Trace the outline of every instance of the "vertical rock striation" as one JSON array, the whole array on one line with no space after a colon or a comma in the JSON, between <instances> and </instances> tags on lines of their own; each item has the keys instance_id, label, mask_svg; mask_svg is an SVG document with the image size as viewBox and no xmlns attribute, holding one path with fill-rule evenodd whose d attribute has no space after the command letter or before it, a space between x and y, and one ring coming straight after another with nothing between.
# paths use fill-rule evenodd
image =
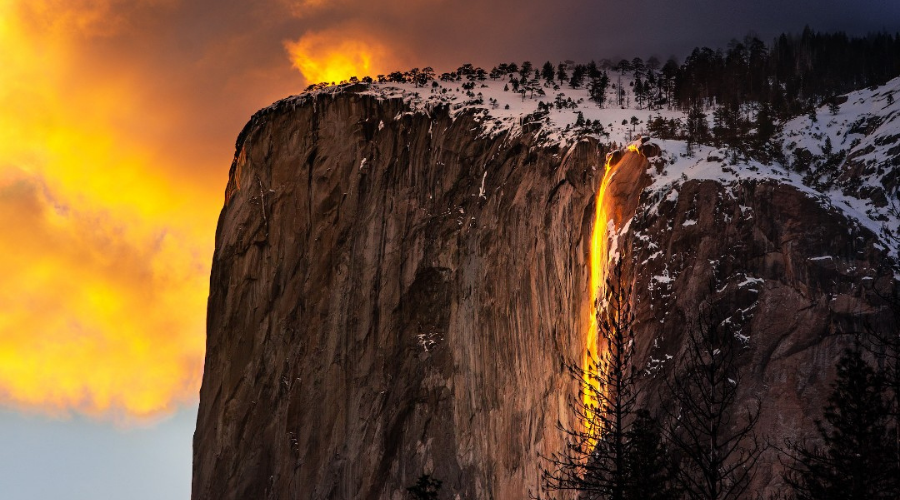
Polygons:
<instances>
[{"instance_id":1,"label":"vertical rock striation","mask_svg":"<svg viewBox=\"0 0 900 500\"><path fill-rule=\"evenodd\" d=\"M208 313L208 347L195 442L193 499L262 498L398 498L425 471L444 481L444 488L466 498L522 498L539 485L538 454L559 446L555 422L567 419L566 397L578 389L563 373L560 360L580 357L587 293L586 256L594 185L606 157L595 141L584 141L566 150L535 146L530 136L476 137L479 125L466 115L452 120L445 109L410 114L401 102L350 93L283 107L256 116L241 135L217 234Z\"/></svg>"}]
</instances>

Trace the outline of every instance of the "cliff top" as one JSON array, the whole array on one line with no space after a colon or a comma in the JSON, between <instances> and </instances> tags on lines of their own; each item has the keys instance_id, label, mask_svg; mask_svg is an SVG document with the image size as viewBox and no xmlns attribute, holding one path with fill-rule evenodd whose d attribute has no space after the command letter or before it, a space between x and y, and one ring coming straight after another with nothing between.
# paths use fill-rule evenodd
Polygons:
<instances>
[{"instance_id":1,"label":"cliff top","mask_svg":"<svg viewBox=\"0 0 900 500\"><path fill-rule=\"evenodd\" d=\"M655 178L649 189L668 196L677 196L678 188L685 180L715 180L728 187L742 180L769 180L792 185L823 205L839 211L865 229L877 235L884 251L896 260L900 246L900 119L900 103L892 98L900 93L900 78L893 79L884 86L861 90L836 98L837 106L825 104L809 114L778 124L764 154L747 153L748 148L710 145L723 142L713 137L703 141L680 132L690 120L686 112L661 105L650 110L635 90L639 79L613 72L602 90L585 83L575 88L566 83L532 80L524 84L513 84L514 74L481 79L476 76L441 79L425 79L415 82L389 81L311 87L306 92L282 100L256 114L264 114L285 106L296 106L349 93L384 99L400 99L409 107L407 113L430 113L438 107L445 107L453 118L467 113L482 125L481 136L535 134L540 143L568 148L588 136L617 148L648 135L662 149L660 167L650 174ZM708 103L701 118L709 132L719 126L715 103ZM750 124L754 123L759 109L745 104L740 110ZM756 133L754 127L743 131L749 137Z\"/></svg>"}]
</instances>

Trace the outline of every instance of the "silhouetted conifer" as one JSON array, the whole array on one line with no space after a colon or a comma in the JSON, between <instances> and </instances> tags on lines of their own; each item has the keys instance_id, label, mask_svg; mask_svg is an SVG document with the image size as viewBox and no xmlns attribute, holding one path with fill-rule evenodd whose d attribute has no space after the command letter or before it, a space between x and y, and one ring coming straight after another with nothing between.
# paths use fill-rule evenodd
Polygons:
<instances>
[{"instance_id":1,"label":"silhouetted conifer","mask_svg":"<svg viewBox=\"0 0 900 500\"><path fill-rule=\"evenodd\" d=\"M793 498L800 500L855 500L896 499L900 490L900 472L897 468L896 450L893 444L889 402L886 394L884 377L873 369L863 358L859 347L845 351L838 364L836 380L824 411L824 421L816 421L819 445L791 443L788 453L795 461L788 465L783 479L793 488Z\"/></svg>"},{"instance_id":2,"label":"silhouetted conifer","mask_svg":"<svg viewBox=\"0 0 900 500\"><path fill-rule=\"evenodd\" d=\"M709 301L700 306L693 328L689 328L685 352L677 359L673 375L666 380L667 393L671 398L668 414L666 435L673 449L679 456L678 485L686 498L693 500L726 500L744 498L754 473L756 463L763 449L755 430L760 410L759 400L744 407L737 404L741 378L735 361L743 346L738 337L740 331L732 318L724 318Z\"/></svg>"},{"instance_id":3,"label":"silhouetted conifer","mask_svg":"<svg viewBox=\"0 0 900 500\"><path fill-rule=\"evenodd\" d=\"M568 76L566 70L566 63L559 63L557 67L557 80L562 84L568 80Z\"/></svg>"},{"instance_id":4,"label":"silhouetted conifer","mask_svg":"<svg viewBox=\"0 0 900 500\"><path fill-rule=\"evenodd\" d=\"M658 423L647 410L641 409L636 412L636 417L627 434L630 447L626 456L626 468L628 475L624 497L628 499L661 500L673 500L680 498L674 486L675 467L663 443Z\"/></svg>"},{"instance_id":5,"label":"silhouetted conifer","mask_svg":"<svg viewBox=\"0 0 900 500\"><path fill-rule=\"evenodd\" d=\"M552 83L554 80L554 76L555 74L553 65L549 60L543 65L541 73L544 80L548 83Z\"/></svg>"},{"instance_id":6,"label":"silhouetted conifer","mask_svg":"<svg viewBox=\"0 0 900 500\"><path fill-rule=\"evenodd\" d=\"M637 413L636 400L638 393L636 384L639 371L632 363L634 345L633 332L634 315L631 308L631 288L623 279L621 261L611 267L604 296L598 301L597 332L603 355L591 356L589 366L569 365L569 372L582 389L571 405L576 422L574 427L557 423L567 439L564 450L545 458L549 466L543 470L544 485L549 491L574 490L585 498L606 498L618 500L632 500L669 497L630 496L634 493L643 495L644 491L636 482L653 482L661 487L661 492L668 492L667 475L663 467L665 459L655 426L647 412Z\"/></svg>"},{"instance_id":7,"label":"silhouetted conifer","mask_svg":"<svg viewBox=\"0 0 900 500\"><path fill-rule=\"evenodd\" d=\"M428 474L422 474L414 485L406 488L410 495L414 500L436 500L438 497L438 493L442 485L442 481L434 478Z\"/></svg>"}]
</instances>

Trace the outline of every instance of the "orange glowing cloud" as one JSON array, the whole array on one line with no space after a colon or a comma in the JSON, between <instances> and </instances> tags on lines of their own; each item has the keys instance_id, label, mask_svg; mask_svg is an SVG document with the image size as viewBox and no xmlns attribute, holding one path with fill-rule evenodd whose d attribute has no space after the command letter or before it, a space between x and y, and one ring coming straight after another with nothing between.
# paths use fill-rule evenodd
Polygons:
<instances>
[{"instance_id":1,"label":"orange glowing cloud","mask_svg":"<svg viewBox=\"0 0 900 500\"><path fill-rule=\"evenodd\" d=\"M40 177L8 170L0 183L0 222L6 234L0 241L0 272L4 277L4 286L0 293L0 396L17 406L59 413L74 409L91 415L110 414L145 417L172 410L174 402L189 400L199 384L204 346L202 333L205 298L205 269L203 255L193 255L182 236L161 230L149 232L141 220L82 210L55 199Z\"/></svg>"},{"instance_id":2,"label":"orange glowing cloud","mask_svg":"<svg viewBox=\"0 0 900 500\"><path fill-rule=\"evenodd\" d=\"M390 64L397 58L374 37L357 36L353 33L359 31L348 28L342 28L316 32L308 32L296 41L285 42L285 46L294 67L300 71L309 83L330 82L339 82L354 76L361 78L365 76L374 76L391 70Z\"/></svg>"},{"instance_id":3,"label":"orange glowing cloud","mask_svg":"<svg viewBox=\"0 0 900 500\"><path fill-rule=\"evenodd\" d=\"M109 36L119 31L128 24L128 14L145 7L157 7L174 4L177 0L30 0L26 2L15 0L5 0L4 3L15 6L16 13L21 19L42 30L69 35L77 33L82 36Z\"/></svg>"},{"instance_id":4,"label":"orange glowing cloud","mask_svg":"<svg viewBox=\"0 0 900 500\"><path fill-rule=\"evenodd\" d=\"M157 148L125 133L153 113L152 105L137 98L132 77L122 72L117 78L86 77L85 62L73 48L74 43L92 34L111 35L101 20L119 21L109 10L112 2L32 2L0 1L0 131L0 222L4 235L0 242L0 404L58 415L75 411L106 418L145 418L173 411L179 404L195 401L203 365L205 309L213 227L221 195L199 192L177 175L193 166L168 163Z\"/></svg>"},{"instance_id":5,"label":"orange glowing cloud","mask_svg":"<svg viewBox=\"0 0 900 500\"><path fill-rule=\"evenodd\" d=\"M215 229L236 135L252 112L311 83L342 80L421 66L460 63L457 57L417 54L416 65L403 49L435 33L433 18L454 26L478 16L446 0L388 1L376 5L355 0L263 0L259 2L218 2L203 0L0 0L0 245L0 406L59 415L74 413L125 420L163 415L196 401L203 364L205 308ZM428 47L458 47L448 42Z\"/></svg>"}]
</instances>

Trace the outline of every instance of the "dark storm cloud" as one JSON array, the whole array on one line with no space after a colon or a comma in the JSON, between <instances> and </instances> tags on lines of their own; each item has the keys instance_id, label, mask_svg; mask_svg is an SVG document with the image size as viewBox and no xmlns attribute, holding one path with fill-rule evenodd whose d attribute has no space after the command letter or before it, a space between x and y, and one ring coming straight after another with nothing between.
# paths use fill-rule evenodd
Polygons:
<instances>
[{"instance_id":1,"label":"dark storm cloud","mask_svg":"<svg viewBox=\"0 0 900 500\"><path fill-rule=\"evenodd\" d=\"M488 4L477 1L372 2L349 0L312 6L297 2L296 12L305 12L304 25L297 29L321 30L355 20L370 28L398 50L413 52L414 64L450 66L469 60L485 66L506 59L583 59L621 56L686 55L696 45L724 46L731 38L740 38L752 31L767 42L782 32L799 32L807 25L818 31L845 31L855 35L877 30L897 31L900 27L900 3L882 0L855 2L828 0L777 1L773 0L745 1L712 0L598 1L561 0L550 2L501 1Z\"/></svg>"}]
</instances>

